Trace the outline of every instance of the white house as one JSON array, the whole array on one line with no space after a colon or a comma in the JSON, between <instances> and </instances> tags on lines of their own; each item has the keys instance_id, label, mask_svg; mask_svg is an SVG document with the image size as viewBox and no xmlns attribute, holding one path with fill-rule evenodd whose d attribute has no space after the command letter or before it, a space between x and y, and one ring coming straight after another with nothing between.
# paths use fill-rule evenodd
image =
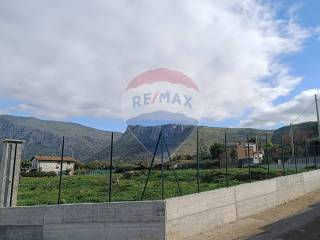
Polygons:
<instances>
[{"instance_id":1,"label":"white house","mask_svg":"<svg viewBox=\"0 0 320 240\"><path fill-rule=\"evenodd\" d=\"M58 174L60 171L61 161L61 157L57 156L35 156L31 159L32 161L32 170L35 170L41 172L55 172ZM74 168L76 160L72 157L64 157L63 160L63 168L62 166L63 171L65 171L69 170L69 174L73 176L74 170Z\"/></svg>"}]
</instances>

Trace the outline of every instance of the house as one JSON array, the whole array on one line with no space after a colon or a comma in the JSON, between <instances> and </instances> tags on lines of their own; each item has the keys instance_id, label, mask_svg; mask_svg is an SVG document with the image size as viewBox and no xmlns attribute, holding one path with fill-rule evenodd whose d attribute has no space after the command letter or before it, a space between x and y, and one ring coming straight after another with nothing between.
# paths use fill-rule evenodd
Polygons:
<instances>
[{"instance_id":1,"label":"house","mask_svg":"<svg viewBox=\"0 0 320 240\"><path fill-rule=\"evenodd\" d=\"M252 143L240 142L233 146L233 154L236 160L239 161L239 165L251 163L252 164L261 164L263 159L264 153L265 152L261 149L259 149L259 147L256 143Z\"/></svg>"},{"instance_id":2,"label":"house","mask_svg":"<svg viewBox=\"0 0 320 240\"><path fill-rule=\"evenodd\" d=\"M263 160L264 154L264 150L255 143L250 142L249 145L245 142L239 142L241 141L234 143L233 143L227 146L227 153L228 165L234 167L241 167L246 166L250 163L251 164L261 164ZM226 154L224 150L219 156L220 163L220 167L221 167L225 166L226 160ZM248 153L248 147L249 149L249 156Z\"/></svg>"},{"instance_id":3,"label":"house","mask_svg":"<svg viewBox=\"0 0 320 240\"><path fill-rule=\"evenodd\" d=\"M35 156L31 159L32 161L32 165L31 169L34 171L45 172L55 172L58 174L60 171L61 161L61 157L59 156ZM64 157L63 160L63 168L62 166L63 171L68 171L68 175L73 175L76 161L73 157Z\"/></svg>"}]
</instances>

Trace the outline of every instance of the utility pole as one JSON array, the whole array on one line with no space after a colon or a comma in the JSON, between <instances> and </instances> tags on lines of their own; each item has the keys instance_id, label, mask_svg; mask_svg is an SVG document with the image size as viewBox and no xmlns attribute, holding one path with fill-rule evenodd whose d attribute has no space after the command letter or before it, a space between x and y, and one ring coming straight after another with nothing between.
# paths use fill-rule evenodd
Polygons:
<instances>
[{"instance_id":1,"label":"utility pole","mask_svg":"<svg viewBox=\"0 0 320 240\"><path fill-rule=\"evenodd\" d=\"M318 139L320 139L320 123L319 116L318 101L316 93L315 96L315 104L316 108L317 118L318 132Z\"/></svg>"},{"instance_id":2,"label":"utility pole","mask_svg":"<svg viewBox=\"0 0 320 240\"><path fill-rule=\"evenodd\" d=\"M295 150L294 139L293 130L293 126L290 122L290 128L291 142L291 146L292 160L294 160L296 173L297 173L297 167L295 155Z\"/></svg>"}]
</instances>

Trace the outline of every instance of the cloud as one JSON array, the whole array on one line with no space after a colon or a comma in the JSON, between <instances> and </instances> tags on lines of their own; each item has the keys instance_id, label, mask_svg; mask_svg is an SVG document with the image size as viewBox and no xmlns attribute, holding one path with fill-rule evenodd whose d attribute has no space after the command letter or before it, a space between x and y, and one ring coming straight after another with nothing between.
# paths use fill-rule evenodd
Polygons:
<instances>
[{"instance_id":1,"label":"cloud","mask_svg":"<svg viewBox=\"0 0 320 240\"><path fill-rule=\"evenodd\" d=\"M301 50L304 41L310 34L310 30L300 27L293 18L279 19L276 10L269 4L254 0L236 1L212 0L196 1L191 0L163 1L84 1L80 0L60 1L23 1L2 1L0 11L0 93L17 99L20 103L15 106L16 110L29 112L33 115L61 119L76 116L121 117L121 95L128 81L143 70L160 66L177 69L192 77L199 87L204 100L204 114L200 117L216 121L233 117L241 118L246 111L259 112L281 96L285 96L301 81L301 77L291 76L289 68L278 59L283 55Z\"/></svg>"},{"instance_id":2,"label":"cloud","mask_svg":"<svg viewBox=\"0 0 320 240\"><path fill-rule=\"evenodd\" d=\"M315 94L320 94L320 89L310 89L302 92L289 101L281 104L275 105L274 104L266 105L262 108L258 108L253 111L247 119L241 121L240 126L245 127L263 127L267 126L271 128L276 126L279 124L288 124L290 123L295 124L308 121L315 121L317 120L315 104Z\"/></svg>"}]
</instances>

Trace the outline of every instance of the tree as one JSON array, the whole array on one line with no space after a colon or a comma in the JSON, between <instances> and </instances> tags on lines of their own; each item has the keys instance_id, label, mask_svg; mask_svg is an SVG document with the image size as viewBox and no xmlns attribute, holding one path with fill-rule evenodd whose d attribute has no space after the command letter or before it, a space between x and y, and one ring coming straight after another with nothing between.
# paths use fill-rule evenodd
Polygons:
<instances>
[{"instance_id":1,"label":"tree","mask_svg":"<svg viewBox=\"0 0 320 240\"><path fill-rule=\"evenodd\" d=\"M223 152L223 145L219 143L214 143L214 144L210 146L210 154L212 159L214 160L219 158L220 154L224 153Z\"/></svg>"},{"instance_id":2,"label":"tree","mask_svg":"<svg viewBox=\"0 0 320 240\"><path fill-rule=\"evenodd\" d=\"M31 168L32 164L33 163L29 160L22 160L21 163L21 168Z\"/></svg>"},{"instance_id":3,"label":"tree","mask_svg":"<svg viewBox=\"0 0 320 240\"><path fill-rule=\"evenodd\" d=\"M74 168L76 169L80 169L85 168L85 164L80 161L81 160L76 160Z\"/></svg>"},{"instance_id":4,"label":"tree","mask_svg":"<svg viewBox=\"0 0 320 240\"><path fill-rule=\"evenodd\" d=\"M199 153L199 157L201 160L205 160L209 158L210 158L210 154L209 154L206 146L200 146Z\"/></svg>"},{"instance_id":5,"label":"tree","mask_svg":"<svg viewBox=\"0 0 320 240\"><path fill-rule=\"evenodd\" d=\"M90 169L106 169L109 167L106 165L107 164L101 161L96 160L94 161L93 161L89 163L86 164L86 167Z\"/></svg>"}]
</instances>

